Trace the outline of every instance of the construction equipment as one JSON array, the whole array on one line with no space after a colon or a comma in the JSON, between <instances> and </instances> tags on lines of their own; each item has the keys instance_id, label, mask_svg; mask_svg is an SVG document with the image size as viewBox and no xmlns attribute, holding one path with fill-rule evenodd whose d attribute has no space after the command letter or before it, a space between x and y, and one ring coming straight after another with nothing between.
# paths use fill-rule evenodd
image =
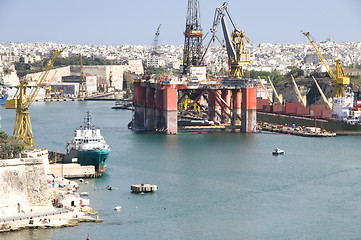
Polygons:
<instances>
[{"instance_id":1,"label":"construction equipment","mask_svg":"<svg viewBox=\"0 0 361 240\"><path fill-rule=\"evenodd\" d=\"M34 146L33 134L30 120L29 109L30 105L34 102L37 95L41 87L44 83L53 65L56 58L62 53L65 47L60 50L53 50L53 55L46 67L44 72L42 72L38 80L29 95L30 96L26 96L26 91L28 82L22 81L20 82L20 86L14 98L6 101L6 109L16 109L16 117L14 127L13 136L23 140L26 146Z\"/></svg>"},{"instance_id":2,"label":"construction equipment","mask_svg":"<svg viewBox=\"0 0 361 240\"><path fill-rule=\"evenodd\" d=\"M282 105L283 103L283 98L282 94L278 94L269 76L268 75L268 79L270 83L274 93L277 100L278 104Z\"/></svg>"},{"instance_id":3,"label":"construction equipment","mask_svg":"<svg viewBox=\"0 0 361 240\"><path fill-rule=\"evenodd\" d=\"M87 91L86 79L83 71L82 56L80 53L80 78L78 94L78 98L87 97L88 94Z\"/></svg>"},{"instance_id":4,"label":"construction equipment","mask_svg":"<svg viewBox=\"0 0 361 240\"><path fill-rule=\"evenodd\" d=\"M258 78L260 82L261 87L262 87L265 92L265 93L270 105L273 105L273 99L272 97L268 92L264 84L263 83L261 78L260 77L259 75Z\"/></svg>"},{"instance_id":5,"label":"construction equipment","mask_svg":"<svg viewBox=\"0 0 361 240\"><path fill-rule=\"evenodd\" d=\"M326 97L323 92L318 83L314 77L315 76L312 76L315 83L317 87L324 102L331 111L333 109L332 105L328 99Z\"/></svg>"},{"instance_id":6,"label":"construction equipment","mask_svg":"<svg viewBox=\"0 0 361 240\"><path fill-rule=\"evenodd\" d=\"M52 98L51 97L51 83L53 80L57 72L57 69L50 80L46 80L45 85L45 97L48 99Z\"/></svg>"},{"instance_id":7,"label":"construction equipment","mask_svg":"<svg viewBox=\"0 0 361 240\"><path fill-rule=\"evenodd\" d=\"M213 25L210 31L212 33L212 37L203 54L201 61L203 61L205 55L212 41L216 39L221 43L219 39L216 34L218 30L219 24L221 23L223 31L228 57L230 67L231 71L231 76L241 78L244 76L244 72L243 68L250 63L250 54L245 51L245 39L249 44L250 40L246 35L244 31L238 29L235 24L227 9L228 4L225 2L216 9L214 17ZM226 13L234 29L233 30L231 36L229 34L225 19Z\"/></svg>"},{"instance_id":8,"label":"construction equipment","mask_svg":"<svg viewBox=\"0 0 361 240\"><path fill-rule=\"evenodd\" d=\"M160 31L161 24L160 23L155 34L152 45L151 55L155 55L157 54L158 46Z\"/></svg>"},{"instance_id":9,"label":"construction equipment","mask_svg":"<svg viewBox=\"0 0 361 240\"><path fill-rule=\"evenodd\" d=\"M291 75L291 76L293 83L295 87L295 90L298 96L299 100L304 108L305 107L307 106L307 98L306 96L302 96L296 83L294 78L292 74Z\"/></svg>"},{"instance_id":10,"label":"construction equipment","mask_svg":"<svg viewBox=\"0 0 361 240\"><path fill-rule=\"evenodd\" d=\"M344 71L341 64L341 60L339 59L335 60L336 66L336 77L333 72L327 63L324 57L322 56L314 42L310 36L309 32L305 33L306 32L301 31L308 39L313 47L317 55L323 64L325 66L330 77L335 83L335 97L343 97L345 93L344 86L350 84L350 78L346 76L345 77Z\"/></svg>"},{"instance_id":11,"label":"construction equipment","mask_svg":"<svg viewBox=\"0 0 361 240\"><path fill-rule=\"evenodd\" d=\"M202 35L203 37L200 20L200 15L199 0L188 0L188 5L186 22L185 37L184 49L183 56L183 60L182 71L184 75L190 73L190 68L193 66L201 66L202 48Z\"/></svg>"}]
</instances>

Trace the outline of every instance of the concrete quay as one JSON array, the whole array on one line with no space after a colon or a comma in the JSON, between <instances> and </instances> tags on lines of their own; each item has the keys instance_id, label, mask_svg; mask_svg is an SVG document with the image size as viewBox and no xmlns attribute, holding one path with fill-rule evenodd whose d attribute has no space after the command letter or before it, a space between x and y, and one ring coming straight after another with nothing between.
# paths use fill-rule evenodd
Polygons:
<instances>
[{"instance_id":1,"label":"concrete quay","mask_svg":"<svg viewBox=\"0 0 361 240\"><path fill-rule=\"evenodd\" d=\"M95 166L81 166L80 164L70 163L63 164L61 163L57 163L53 164L50 164L50 170L53 175L57 177L68 178L66 179L77 178L85 178L98 177L99 175L100 174L95 172Z\"/></svg>"},{"instance_id":2,"label":"concrete quay","mask_svg":"<svg viewBox=\"0 0 361 240\"><path fill-rule=\"evenodd\" d=\"M294 135L306 137L335 137L336 135L336 133L330 132L308 132L303 129L302 130L297 128L292 128L289 126L277 125L267 124L267 126L263 126L260 124L258 124L257 129L261 131L273 132L276 133Z\"/></svg>"},{"instance_id":3,"label":"concrete quay","mask_svg":"<svg viewBox=\"0 0 361 240\"><path fill-rule=\"evenodd\" d=\"M88 208L58 208L51 212L42 212L27 214L22 214L12 217L0 218L0 233L3 233L13 231L17 231L25 229L48 228L53 228L70 227L77 226L81 222L102 222L102 220L97 217L88 216L94 212L91 208L87 207Z\"/></svg>"}]
</instances>

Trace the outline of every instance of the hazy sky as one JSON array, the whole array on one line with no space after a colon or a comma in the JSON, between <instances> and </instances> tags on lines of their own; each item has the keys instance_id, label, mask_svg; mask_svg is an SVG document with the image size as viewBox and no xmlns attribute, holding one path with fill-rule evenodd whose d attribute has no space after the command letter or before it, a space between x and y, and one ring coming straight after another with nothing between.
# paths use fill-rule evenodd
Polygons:
<instances>
[{"instance_id":1,"label":"hazy sky","mask_svg":"<svg viewBox=\"0 0 361 240\"><path fill-rule=\"evenodd\" d=\"M187 6L187 0L57 0L0 0L0 42L51 42L73 44L78 43L82 44L111 45L134 44L151 45L157 26L162 23L159 44L183 44ZM321 41L330 36L334 41L361 41L361 0L300 0L296 1L284 0L266 0L260 1L228 0L228 9L239 29L243 29L253 44L264 43L308 43L307 39L301 34L300 30L309 31L316 41ZM202 31L206 33L212 25L215 8L223 2L218 0L200 0Z\"/></svg>"}]
</instances>

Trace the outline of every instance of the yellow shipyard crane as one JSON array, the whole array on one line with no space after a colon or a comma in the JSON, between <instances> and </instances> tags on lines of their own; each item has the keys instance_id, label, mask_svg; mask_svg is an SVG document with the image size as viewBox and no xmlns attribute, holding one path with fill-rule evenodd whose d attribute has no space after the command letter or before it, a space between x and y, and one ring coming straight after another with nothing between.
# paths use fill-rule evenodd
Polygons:
<instances>
[{"instance_id":1,"label":"yellow shipyard crane","mask_svg":"<svg viewBox=\"0 0 361 240\"><path fill-rule=\"evenodd\" d=\"M344 85L349 85L350 83L350 78L346 76L345 76L343 68L341 64L341 60L339 59L335 60L336 66L336 77L332 70L327 63L325 59L319 51L317 47L314 42L310 36L309 32L305 33L306 32L301 31L308 39L313 47L315 52L323 64L325 66L330 77L335 83L335 97L343 97L344 95Z\"/></svg>"},{"instance_id":2,"label":"yellow shipyard crane","mask_svg":"<svg viewBox=\"0 0 361 240\"><path fill-rule=\"evenodd\" d=\"M299 100L304 108L305 106L306 108L307 103L307 99L306 96L302 96L296 83L294 78L292 74L291 75L291 76L293 83L295 87L295 90L298 96Z\"/></svg>"},{"instance_id":3,"label":"yellow shipyard crane","mask_svg":"<svg viewBox=\"0 0 361 240\"><path fill-rule=\"evenodd\" d=\"M267 98L270 105L273 105L273 99L272 97L268 92L264 84L263 83L261 78L260 77L259 75L258 78L260 82L261 87L262 87L265 92Z\"/></svg>"},{"instance_id":4,"label":"yellow shipyard crane","mask_svg":"<svg viewBox=\"0 0 361 240\"><path fill-rule=\"evenodd\" d=\"M8 99L5 104L6 109L16 109L16 117L14 127L13 136L19 138L24 142L26 146L34 146L33 134L32 129L30 118L29 109L30 105L34 102L37 95L41 87L43 86L56 58L62 53L65 47L60 50L53 50L53 55L46 67L44 72L42 72L38 80L32 90L28 96L26 94L26 89L29 82L21 81L19 88L13 99Z\"/></svg>"},{"instance_id":5,"label":"yellow shipyard crane","mask_svg":"<svg viewBox=\"0 0 361 240\"><path fill-rule=\"evenodd\" d=\"M49 98L47 99L51 98L51 83L53 80L57 72L57 69L50 80L46 80L45 83L45 92L46 90L45 94L46 98Z\"/></svg>"},{"instance_id":6,"label":"yellow shipyard crane","mask_svg":"<svg viewBox=\"0 0 361 240\"><path fill-rule=\"evenodd\" d=\"M315 83L320 93L323 100L330 110L334 109L332 107L332 105L328 99L327 99L318 83L314 77L315 76L312 76Z\"/></svg>"},{"instance_id":7,"label":"yellow shipyard crane","mask_svg":"<svg viewBox=\"0 0 361 240\"><path fill-rule=\"evenodd\" d=\"M283 98L282 94L278 94L269 76L268 75L268 79L270 83L276 98L278 103L281 105L283 104Z\"/></svg>"}]
</instances>

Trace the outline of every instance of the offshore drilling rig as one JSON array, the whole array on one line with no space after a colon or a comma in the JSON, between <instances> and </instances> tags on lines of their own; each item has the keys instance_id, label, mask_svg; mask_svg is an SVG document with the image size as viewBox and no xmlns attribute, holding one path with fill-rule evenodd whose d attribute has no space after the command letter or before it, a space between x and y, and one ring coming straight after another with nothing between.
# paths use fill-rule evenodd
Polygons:
<instances>
[{"instance_id":1,"label":"offshore drilling rig","mask_svg":"<svg viewBox=\"0 0 361 240\"><path fill-rule=\"evenodd\" d=\"M141 79L134 82L134 93L133 103L135 108L133 119L129 126L135 131L145 131L169 134L214 132L230 131L245 132L256 132L256 89L253 84L243 78L243 67L249 63L249 56L244 47L245 41L250 41L243 31L237 28L227 9L228 5L224 3L216 9L212 28L210 29L211 37L210 42L204 50L202 43L203 35L200 20L200 9L198 0L188 0L183 59L179 76L166 76L159 80L153 79L145 80ZM207 51L212 41L216 39L221 42L217 35L218 25L222 25L231 72L230 76L215 77L207 75L207 69L204 63ZM234 28L231 35L229 35L225 18L227 15Z\"/></svg>"}]
</instances>

